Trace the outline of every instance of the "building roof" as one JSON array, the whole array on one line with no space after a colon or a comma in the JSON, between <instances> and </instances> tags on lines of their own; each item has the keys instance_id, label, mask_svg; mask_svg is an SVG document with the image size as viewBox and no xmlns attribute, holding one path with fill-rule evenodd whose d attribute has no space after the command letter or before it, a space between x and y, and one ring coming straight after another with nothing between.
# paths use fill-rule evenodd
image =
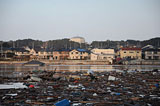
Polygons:
<instances>
[{"instance_id":1,"label":"building roof","mask_svg":"<svg viewBox=\"0 0 160 106\"><path fill-rule=\"evenodd\" d=\"M84 49L76 49L77 51L82 52L88 52L88 50Z\"/></svg>"},{"instance_id":2,"label":"building roof","mask_svg":"<svg viewBox=\"0 0 160 106\"><path fill-rule=\"evenodd\" d=\"M141 48L122 48L122 50L141 50Z\"/></svg>"},{"instance_id":3,"label":"building roof","mask_svg":"<svg viewBox=\"0 0 160 106\"><path fill-rule=\"evenodd\" d=\"M64 51L68 51L68 52L72 50L69 49L59 49L55 50L52 52L56 51L60 52Z\"/></svg>"},{"instance_id":4,"label":"building roof","mask_svg":"<svg viewBox=\"0 0 160 106\"><path fill-rule=\"evenodd\" d=\"M75 37L70 38L72 39L73 38L84 39L84 38L79 36L75 36Z\"/></svg>"},{"instance_id":5,"label":"building roof","mask_svg":"<svg viewBox=\"0 0 160 106\"><path fill-rule=\"evenodd\" d=\"M31 60L33 61L30 61L26 63L23 64L27 65L40 65L41 66L45 64L45 63L35 60Z\"/></svg>"},{"instance_id":6,"label":"building roof","mask_svg":"<svg viewBox=\"0 0 160 106\"><path fill-rule=\"evenodd\" d=\"M145 51L155 51L160 52L160 49L157 49L152 48L144 50Z\"/></svg>"},{"instance_id":7,"label":"building roof","mask_svg":"<svg viewBox=\"0 0 160 106\"><path fill-rule=\"evenodd\" d=\"M25 48L11 48L12 51L21 52L28 52L30 51L23 49Z\"/></svg>"}]
</instances>

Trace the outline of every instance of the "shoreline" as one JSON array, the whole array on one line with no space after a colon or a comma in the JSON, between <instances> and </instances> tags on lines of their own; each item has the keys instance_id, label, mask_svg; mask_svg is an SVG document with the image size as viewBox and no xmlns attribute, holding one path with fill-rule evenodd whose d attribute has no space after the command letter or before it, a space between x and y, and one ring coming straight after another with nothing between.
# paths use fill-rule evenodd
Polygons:
<instances>
[{"instance_id":1,"label":"shoreline","mask_svg":"<svg viewBox=\"0 0 160 106\"><path fill-rule=\"evenodd\" d=\"M160 60L142 60L134 62L131 61L130 63L128 62L126 62L122 64L111 64L107 61L101 60L95 60L97 61L93 60L95 61L91 60L37 60L40 61L46 64L47 65L160 65ZM22 64L27 62L29 61L0 61L0 64Z\"/></svg>"}]
</instances>

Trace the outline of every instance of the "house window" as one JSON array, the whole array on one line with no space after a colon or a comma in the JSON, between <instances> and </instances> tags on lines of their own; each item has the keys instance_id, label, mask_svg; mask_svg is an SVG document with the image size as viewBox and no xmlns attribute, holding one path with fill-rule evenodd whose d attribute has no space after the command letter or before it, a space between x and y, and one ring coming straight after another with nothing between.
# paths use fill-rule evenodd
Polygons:
<instances>
[{"instance_id":1,"label":"house window","mask_svg":"<svg viewBox=\"0 0 160 106\"><path fill-rule=\"evenodd\" d=\"M153 58L154 60L158 60L159 58L159 56L154 56Z\"/></svg>"},{"instance_id":2,"label":"house window","mask_svg":"<svg viewBox=\"0 0 160 106\"><path fill-rule=\"evenodd\" d=\"M139 53L138 51L137 53Z\"/></svg>"},{"instance_id":3,"label":"house window","mask_svg":"<svg viewBox=\"0 0 160 106\"><path fill-rule=\"evenodd\" d=\"M150 56L148 56L148 59L152 59L152 57Z\"/></svg>"},{"instance_id":4,"label":"house window","mask_svg":"<svg viewBox=\"0 0 160 106\"><path fill-rule=\"evenodd\" d=\"M126 53L125 51L124 53Z\"/></svg>"},{"instance_id":5,"label":"house window","mask_svg":"<svg viewBox=\"0 0 160 106\"><path fill-rule=\"evenodd\" d=\"M147 54L152 54L152 52L148 51Z\"/></svg>"},{"instance_id":6,"label":"house window","mask_svg":"<svg viewBox=\"0 0 160 106\"><path fill-rule=\"evenodd\" d=\"M105 59L107 59L107 57L102 58Z\"/></svg>"},{"instance_id":7,"label":"house window","mask_svg":"<svg viewBox=\"0 0 160 106\"><path fill-rule=\"evenodd\" d=\"M157 54L157 51L154 51L154 54Z\"/></svg>"},{"instance_id":8,"label":"house window","mask_svg":"<svg viewBox=\"0 0 160 106\"><path fill-rule=\"evenodd\" d=\"M128 53L132 53L134 52L130 52Z\"/></svg>"},{"instance_id":9,"label":"house window","mask_svg":"<svg viewBox=\"0 0 160 106\"><path fill-rule=\"evenodd\" d=\"M75 53L78 54L78 52Z\"/></svg>"}]
</instances>

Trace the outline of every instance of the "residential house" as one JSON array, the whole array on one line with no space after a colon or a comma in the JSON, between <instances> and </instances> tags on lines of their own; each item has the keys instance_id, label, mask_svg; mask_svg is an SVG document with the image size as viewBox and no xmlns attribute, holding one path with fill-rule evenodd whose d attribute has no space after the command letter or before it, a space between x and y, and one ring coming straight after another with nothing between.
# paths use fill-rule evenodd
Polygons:
<instances>
[{"instance_id":1,"label":"residential house","mask_svg":"<svg viewBox=\"0 0 160 106\"><path fill-rule=\"evenodd\" d=\"M29 60L30 58L30 52L29 51L24 49L25 48L12 48L12 50L15 54L14 59L17 60Z\"/></svg>"},{"instance_id":2,"label":"residential house","mask_svg":"<svg viewBox=\"0 0 160 106\"><path fill-rule=\"evenodd\" d=\"M91 52L91 60L104 60L109 61L112 65L114 58L115 60L115 54L114 49L99 49L95 48L97 49L92 49Z\"/></svg>"},{"instance_id":3,"label":"residential house","mask_svg":"<svg viewBox=\"0 0 160 106\"><path fill-rule=\"evenodd\" d=\"M73 50L69 52L69 59L78 60L86 60L90 58L89 55L89 51L84 49L73 49Z\"/></svg>"},{"instance_id":4,"label":"residential house","mask_svg":"<svg viewBox=\"0 0 160 106\"><path fill-rule=\"evenodd\" d=\"M150 48L151 49L144 50L145 58L143 59L152 60L160 60L160 49Z\"/></svg>"},{"instance_id":5,"label":"residential house","mask_svg":"<svg viewBox=\"0 0 160 106\"><path fill-rule=\"evenodd\" d=\"M151 45L146 45L148 46L144 46L142 49L142 59L145 59L145 51L149 49L155 49L155 47Z\"/></svg>"},{"instance_id":6,"label":"residential house","mask_svg":"<svg viewBox=\"0 0 160 106\"><path fill-rule=\"evenodd\" d=\"M71 50L57 50L53 51L53 59L56 60L67 60L69 56L69 51Z\"/></svg>"},{"instance_id":7,"label":"residential house","mask_svg":"<svg viewBox=\"0 0 160 106\"><path fill-rule=\"evenodd\" d=\"M118 52L118 56L123 59L124 58L137 59L141 59L142 53L142 52L141 48L121 48Z\"/></svg>"},{"instance_id":8,"label":"residential house","mask_svg":"<svg viewBox=\"0 0 160 106\"><path fill-rule=\"evenodd\" d=\"M49 60L53 59L53 55L51 50L42 50L38 51L38 58L39 60L44 59L51 59Z\"/></svg>"},{"instance_id":9,"label":"residential house","mask_svg":"<svg viewBox=\"0 0 160 106\"><path fill-rule=\"evenodd\" d=\"M1 47L0 54L0 59L4 60L2 59L7 60L8 60L12 59L15 54L14 53L11 48L9 48L3 47L2 49Z\"/></svg>"}]
</instances>

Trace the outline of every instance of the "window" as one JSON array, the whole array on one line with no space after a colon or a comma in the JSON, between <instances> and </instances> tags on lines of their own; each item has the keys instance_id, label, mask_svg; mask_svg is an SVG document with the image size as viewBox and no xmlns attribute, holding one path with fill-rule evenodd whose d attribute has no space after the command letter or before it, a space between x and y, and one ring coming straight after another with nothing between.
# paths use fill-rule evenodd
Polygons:
<instances>
[{"instance_id":1,"label":"window","mask_svg":"<svg viewBox=\"0 0 160 106\"><path fill-rule=\"evenodd\" d=\"M125 51L124 53L126 53Z\"/></svg>"},{"instance_id":2,"label":"window","mask_svg":"<svg viewBox=\"0 0 160 106\"><path fill-rule=\"evenodd\" d=\"M154 56L153 59L158 60L159 58L159 56Z\"/></svg>"},{"instance_id":3,"label":"window","mask_svg":"<svg viewBox=\"0 0 160 106\"><path fill-rule=\"evenodd\" d=\"M148 59L152 59L152 57L150 56L148 56Z\"/></svg>"},{"instance_id":4,"label":"window","mask_svg":"<svg viewBox=\"0 0 160 106\"><path fill-rule=\"evenodd\" d=\"M137 53L139 53L138 51Z\"/></svg>"},{"instance_id":5,"label":"window","mask_svg":"<svg viewBox=\"0 0 160 106\"><path fill-rule=\"evenodd\" d=\"M147 54L152 54L152 52L148 51Z\"/></svg>"},{"instance_id":6,"label":"window","mask_svg":"<svg viewBox=\"0 0 160 106\"><path fill-rule=\"evenodd\" d=\"M134 52L130 52L128 53L132 53Z\"/></svg>"},{"instance_id":7,"label":"window","mask_svg":"<svg viewBox=\"0 0 160 106\"><path fill-rule=\"evenodd\" d=\"M78 54L78 52L75 53Z\"/></svg>"},{"instance_id":8,"label":"window","mask_svg":"<svg viewBox=\"0 0 160 106\"><path fill-rule=\"evenodd\" d=\"M154 54L157 54L157 51L154 51Z\"/></svg>"}]
</instances>

